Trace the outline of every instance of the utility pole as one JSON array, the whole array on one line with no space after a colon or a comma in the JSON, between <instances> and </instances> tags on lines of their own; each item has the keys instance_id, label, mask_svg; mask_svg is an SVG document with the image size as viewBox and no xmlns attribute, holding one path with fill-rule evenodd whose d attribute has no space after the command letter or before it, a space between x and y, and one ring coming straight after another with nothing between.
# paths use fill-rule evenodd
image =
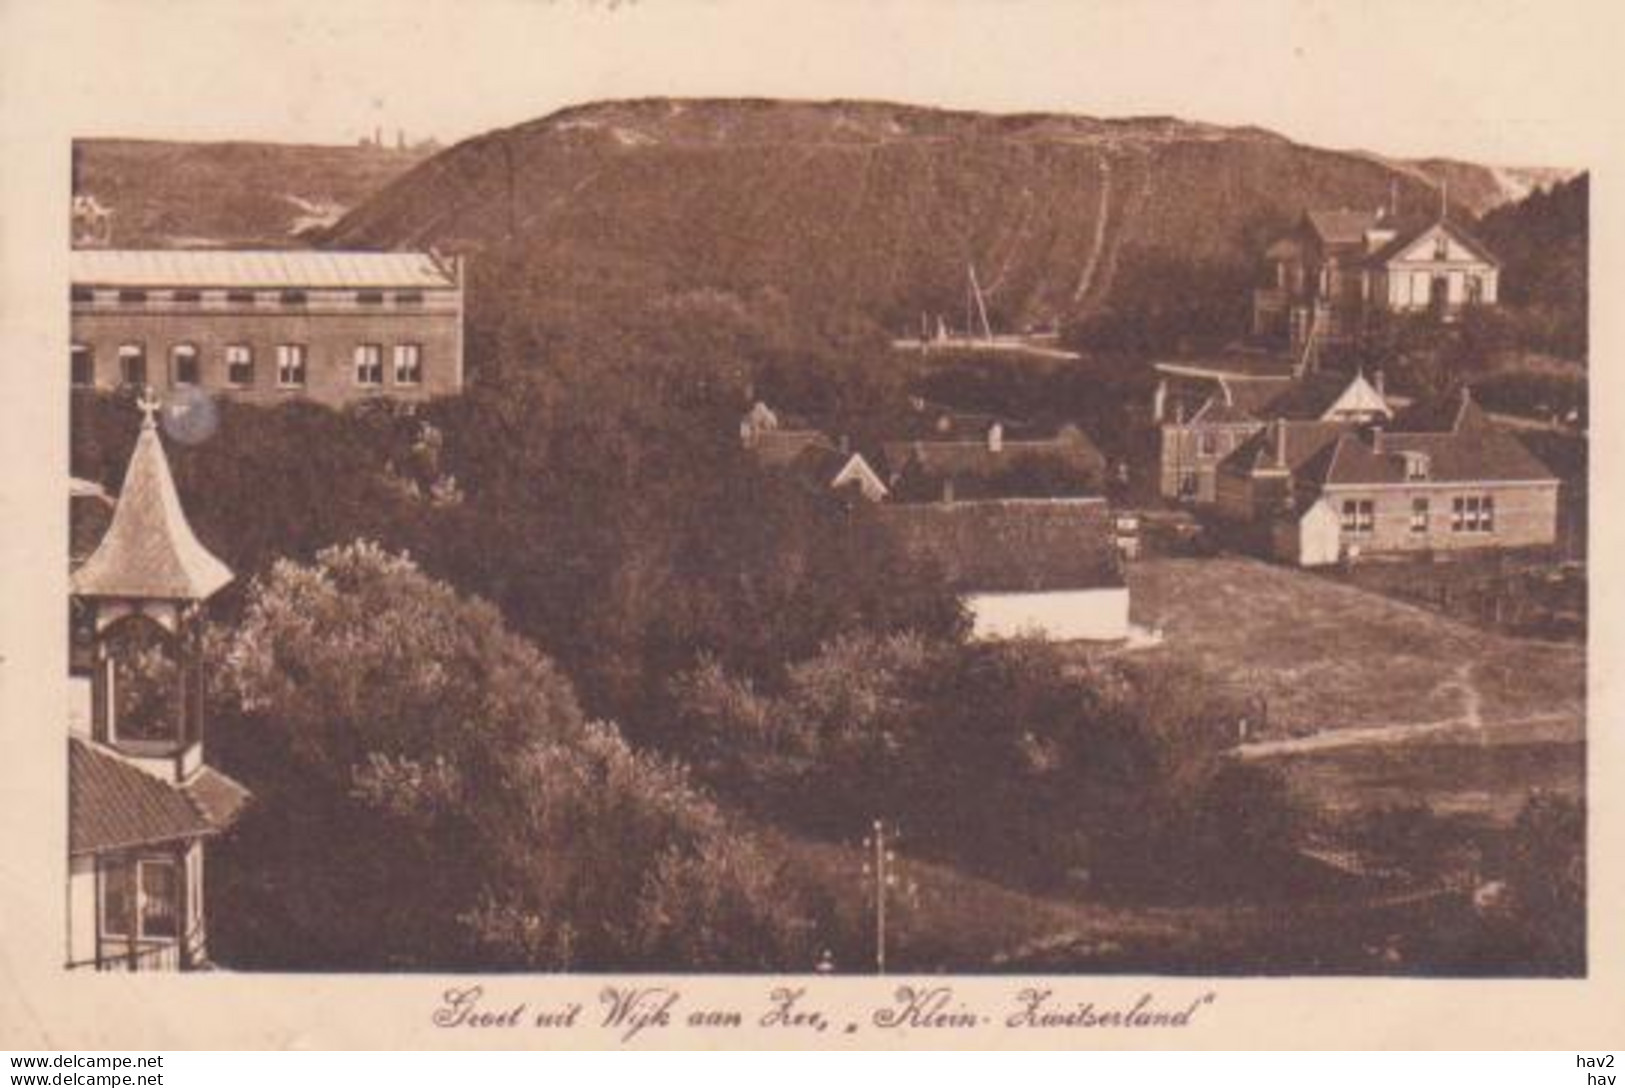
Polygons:
<instances>
[{"instance_id":1,"label":"utility pole","mask_svg":"<svg viewBox=\"0 0 1625 1088\"><path fill-rule=\"evenodd\" d=\"M896 886L894 867L896 859L894 851L888 843L888 831L883 821L877 817L873 822L871 832L863 841L868 858L863 865L864 875L873 879L875 910L875 951L877 974L884 974L886 961L886 910L888 889ZM895 844L896 834L894 830L890 835L891 842Z\"/></svg>"}]
</instances>

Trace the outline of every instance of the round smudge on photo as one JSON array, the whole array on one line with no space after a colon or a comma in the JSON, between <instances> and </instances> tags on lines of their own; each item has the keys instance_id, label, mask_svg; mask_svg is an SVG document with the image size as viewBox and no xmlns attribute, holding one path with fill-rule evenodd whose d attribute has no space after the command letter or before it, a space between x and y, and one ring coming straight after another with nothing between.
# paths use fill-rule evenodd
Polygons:
<instances>
[{"instance_id":1,"label":"round smudge on photo","mask_svg":"<svg viewBox=\"0 0 1625 1088\"><path fill-rule=\"evenodd\" d=\"M161 413L163 429L168 436L181 443L191 445L202 443L215 433L219 421L218 410L212 397L203 389L192 386L182 386L169 391L164 395Z\"/></svg>"}]
</instances>

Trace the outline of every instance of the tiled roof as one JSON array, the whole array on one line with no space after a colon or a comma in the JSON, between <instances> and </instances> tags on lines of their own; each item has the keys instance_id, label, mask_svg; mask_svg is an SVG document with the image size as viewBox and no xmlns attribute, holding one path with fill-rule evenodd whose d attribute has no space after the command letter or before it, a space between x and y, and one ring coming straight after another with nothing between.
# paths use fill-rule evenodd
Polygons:
<instances>
[{"instance_id":1,"label":"tiled roof","mask_svg":"<svg viewBox=\"0 0 1625 1088\"><path fill-rule=\"evenodd\" d=\"M1491 264L1500 264L1499 260L1487 246L1464 228L1454 222L1434 220L1418 227L1400 232L1391 240L1371 253L1365 260L1369 264L1384 264L1396 257L1435 227L1440 226L1465 246L1477 253L1480 258Z\"/></svg>"},{"instance_id":2,"label":"tiled roof","mask_svg":"<svg viewBox=\"0 0 1625 1088\"><path fill-rule=\"evenodd\" d=\"M1280 469L1278 444L1281 433L1285 433L1286 468L1295 473L1318 454L1325 450L1350 429L1348 423L1311 420L1277 420L1247 439L1220 463L1220 471L1246 476L1256 469Z\"/></svg>"},{"instance_id":3,"label":"tiled roof","mask_svg":"<svg viewBox=\"0 0 1625 1088\"><path fill-rule=\"evenodd\" d=\"M374 252L295 250L138 250L76 249L70 254L70 279L75 285L112 287L323 288L447 288L457 286L453 275L430 255L417 252Z\"/></svg>"},{"instance_id":4,"label":"tiled roof","mask_svg":"<svg viewBox=\"0 0 1625 1088\"><path fill-rule=\"evenodd\" d=\"M1305 213L1305 217L1312 230L1325 242L1333 245L1363 243L1366 231L1376 226L1381 219L1381 213L1376 211L1338 209L1334 210L1312 210Z\"/></svg>"},{"instance_id":5,"label":"tiled roof","mask_svg":"<svg viewBox=\"0 0 1625 1088\"><path fill-rule=\"evenodd\" d=\"M816 430L763 430L750 436L748 447L761 465L769 467L783 467L792 464L810 448L826 447L830 445L829 439L821 432Z\"/></svg>"},{"instance_id":6,"label":"tiled roof","mask_svg":"<svg viewBox=\"0 0 1625 1088\"><path fill-rule=\"evenodd\" d=\"M73 573L73 591L84 596L204 600L230 581L233 573L198 542L183 513L153 419L149 415L138 436L111 523L93 554Z\"/></svg>"},{"instance_id":7,"label":"tiled roof","mask_svg":"<svg viewBox=\"0 0 1625 1088\"><path fill-rule=\"evenodd\" d=\"M1340 398L1354 380L1353 376L1328 371L1308 374L1286 386L1260 408L1261 413L1267 417L1301 420L1313 420L1321 418Z\"/></svg>"},{"instance_id":8,"label":"tiled roof","mask_svg":"<svg viewBox=\"0 0 1625 1088\"><path fill-rule=\"evenodd\" d=\"M879 505L870 509L882 528L914 562L936 567L955 590L962 592L1041 592L1116 587L1124 584L1117 558L1112 519L1106 502L1099 499L1039 499Z\"/></svg>"},{"instance_id":9,"label":"tiled roof","mask_svg":"<svg viewBox=\"0 0 1625 1088\"><path fill-rule=\"evenodd\" d=\"M251 796L245 787L206 764L182 787L183 791L211 825L217 829L223 829L233 824Z\"/></svg>"},{"instance_id":10,"label":"tiled roof","mask_svg":"<svg viewBox=\"0 0 1625 1088\"><path fill-rule=\"evenodd\" d=\"M222 831L236 816L249 795L240 785L211 768L202 768L186 786L173 785L79 738L69 738L70 854L82 854L198 837Z\"/></svg>"},{"instance_id":11,"label":"tiled roof","mask_svg":"<svg viewBox=\"0 0 1625 1088\"><path fill-rule=\"evenodd\" d=\"M1278 398L1291 391L1299 379L1291 376L1273 376L1241 379L1226 379L1225 386L1228 390L1230 402L1236 408L1252 417L1259 418L1268 411L1268 406Z\"/></svg>"},{"instance_id":12,"label":"tiled roof","mask_svg":"<svg viewBox=\"0 0 1625 1088\"><path fill-rule=\"evenodd\" d=\"M923 440L883 442L883 453L891 472L916 471L931 477L988 478L1009 470L1013 465L1030 458L1052 459L1083 474L1096 474L1104 468L1105 459L1090 438L1074 424L1066 424L1049 438L1002 438L998 450L992 449L985 435L974 439L939 441Z\"/></svg>"},{"instance_id":13,"label":"tiled roof","mask_svg":"<svg viewBox=\"0 0 1625 1088\"><path fill-rule=\"evenodd\" d=\"M1326 486L1374 484L1397 484L1407 482L1407 453L1425 455L1427 482L1467 484L1499 482L1555 482L1556 478L1515 436L1490 427L1446 434L1385 433L1378 439L1351 434L1341 437L1332 457L1305 467L1304 477Z\"/></svg>"},{"instance_id":14,"label":"tiled roof","mask_svg":"<svg viewBox=\"0 0 1625 1088\"><path fill-rule=\"evenodd\" d=\"M115 506L114 501L99 484L74 478L70 486L70 567L77 567L94 552L109 526Z\"/></svg>"}]
</instances>

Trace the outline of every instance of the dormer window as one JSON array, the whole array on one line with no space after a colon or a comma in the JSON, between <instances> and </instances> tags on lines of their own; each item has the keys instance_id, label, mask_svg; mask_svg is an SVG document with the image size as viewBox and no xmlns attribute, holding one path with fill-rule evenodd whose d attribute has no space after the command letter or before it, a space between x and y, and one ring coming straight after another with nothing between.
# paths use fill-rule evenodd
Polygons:
<instances>
[{"instance_id":1,"label":"dormer window","mask_svg":"<svg viewBox=\"0 0 1625 1088\"><path fill-rule=\"evenodd\" d=\"M1426 454L1415 452L1406 452L1404 456L1405 466L1405 474L1407 481L1422 481L1428 479L1429 473L1429 460Z\"/></svg>"}]
</instances>

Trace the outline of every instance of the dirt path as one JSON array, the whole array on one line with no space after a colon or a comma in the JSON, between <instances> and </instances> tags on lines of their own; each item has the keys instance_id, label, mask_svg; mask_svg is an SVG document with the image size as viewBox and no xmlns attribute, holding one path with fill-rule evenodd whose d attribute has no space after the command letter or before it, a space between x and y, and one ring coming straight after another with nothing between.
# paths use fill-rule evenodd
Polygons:
<instances>
[{"instance_id":1,"label":"dirt path","mask_svg":"<svg viewBox=\"0 0 1625 1088\"><path fill-rule=\"evenodd\" d=\"M1231 750L1238 759L1257 759L1304 754L1345 748L1404 743L1433 736L1462 733L1467 729L1474 730L1481 738L1486 734L1575 721L1579 715L1574 711L1556 711L1485 723L1464 718L1455 718L1426 722L1393 723L1377 726L1326 731L1302 737L1248 743Z\"/></svg>"},{"instance_id":2,"label":"dirt path","mask_svg":"<svg viewBox=\"0 0 1625 1088\"><path fill-rule=\"evenodd\" d=\"M1103 157L1098 160L1100 183L1100 194L1094 225L1094 236L1090 252L1074 291L1072 300L1075 306L1083 301L1091 287L1105 247L1112 185L1112 171L1110 159Z\"/></svg>"}]
</instances>

